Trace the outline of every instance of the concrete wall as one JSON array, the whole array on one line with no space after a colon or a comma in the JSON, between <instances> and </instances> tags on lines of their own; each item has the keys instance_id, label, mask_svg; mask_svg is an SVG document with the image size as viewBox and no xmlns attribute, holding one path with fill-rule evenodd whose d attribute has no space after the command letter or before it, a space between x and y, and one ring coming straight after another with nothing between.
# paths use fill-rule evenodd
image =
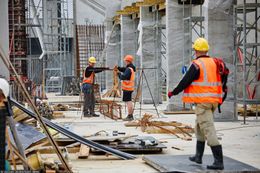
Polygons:
<instances>
[{"instance_id":1,"label":"concrete wall","mask_svg":"<svg viewBox=\"0 0 260 173\"><path fill-rule=\"evenodd\" d=\"M8 18L8 1L2 1L4 0L0 1L0 9L1 13L0 18L0 34L1 32L0 43L1 49L3 50L5 55L8 56L9 45L9 41ZM7 67L4 64L1 58L0 59L0 76L2 77L6 77L4 78L9 79L9 71Z\"/></svg>"},{"instance_id":2,"label":"concrete wall","mask_svg":"<svg viewBox=\"0 0 260 173\"><path fill-rule=\"evenodd\" d=\"M105 7L106 5L106 10L105 25L106 29L105 38L105 42L107 46L107 47L104 58L105 58L105 62L107 67L113 68L116 64L120 64L121 56L121 36L120 25L114 26L113 28L113 19L112 19L115 15L117 10L121 10L121 1L119 0L116 0L112 1L107 1ZM110 71L106 71L106 87L107 89L111 89L113 85L113 73Z\"/></svg>"},{"instance_id":3,"label":"concrete wall","mask_svg":"<svg viewBox=\"0 0 260 173\"><path fill-rule=\"evenodd\" d=\"M100 12L99 12L89 5L90 3L89 4L88 0L76 0L76 16L77 22L76 20L77 25L83 25L88 23L95 24L101 24L103 23L105 19L105 15L100 13L102 11L100 8ZM95 0L99 3L103 5L104 5L104 2L100 0ZM104 12L105 14L105 11Z\"/></svg>"}]
</instances>

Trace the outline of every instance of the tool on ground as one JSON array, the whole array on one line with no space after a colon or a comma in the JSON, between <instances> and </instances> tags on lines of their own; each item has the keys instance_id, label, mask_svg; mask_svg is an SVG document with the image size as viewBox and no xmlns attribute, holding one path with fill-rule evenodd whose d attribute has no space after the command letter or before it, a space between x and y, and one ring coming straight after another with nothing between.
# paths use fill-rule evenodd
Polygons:
<instances>
[{"instance_id":1,"label":"tool on ground","mask_svg":"<svg viewBox=\"0 0 260 173\"><path fill-rule=\"evenodd\" d=\"M127 134L125 132L113 131L112 134L114 136L123 135Z\"/></svg>"},{"instance_id":2,"label":"tool on ground","mask_svg":"<svg viewBox=\"0 0 260 173\"><path fill-rule=\"evenodd\" d=\"M140 145L143 146L153 146L158 145L158 142L156 140L148 139L137 139L137 141L140 141Z\"/></svg>"}]
</instances>

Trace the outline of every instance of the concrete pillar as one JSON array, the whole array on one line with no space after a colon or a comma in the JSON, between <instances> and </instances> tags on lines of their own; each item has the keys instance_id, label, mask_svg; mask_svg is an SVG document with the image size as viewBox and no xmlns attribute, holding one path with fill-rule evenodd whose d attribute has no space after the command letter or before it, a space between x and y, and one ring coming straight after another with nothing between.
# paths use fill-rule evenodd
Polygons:
<instances>
[{"instance_id":1,"label":"concrete pillar","mask_svg":"<svg viewBox=\"0 0 260 173\"><path fill-rule=\"evenodd\" d=\"M1 35L0 40L1 49L3 50L5 55L8 56L9 45L9 41L8 18L8 1L0 1L0 9L1 13L0 18L0 31ZM0 59L0 77L5 77L8 81L9 79L9 70L4 64L1 58Z\"/></svg>"},{"instance_id":2,"label":"concrete pillar","mask_svg":"<svg viewBox=\"0 0 260 173\"><path fill-rule=\"evenodd\" d=\"M203 4L205 15L205 36L208 40L211 47L210 52L209 50L209 55L215 57L222 57L230 69L232 75L233 69L232 65L233 57L233 25L232 27L233 21L233 17L229 10L231 8L233 0L208 0ZM215 119L233 119L234 113L234 106L232 102L225 101L222 107L222 114L219 114L218 111L215 111ZM231 97L233 92L232 89L232 84L230 80L232 78L230 74L228 86L229 88L229 94Z\"/></svg>"},{"instance_id":3,"label":"concrete pillar","mask_svg":"<svg viewBox=\"0 0 260 173\"><path fill-rule=\"evenodd\" d=\"M135 33L136 29L137 29L135 25L135 21L130 18L132 17L128 16L125 16L121 15L121 56L122 62L121 66L124 65L123 62L123 57L128 54L133 55L135 58L136 51L136 47L135 43L136 43L135 37Z\"/></svg>"},{"instance_id":4,"label":"concrete pillar","mask_svg":"<svg viewBox=\"0 0 260 173\"><path fill-rule=\"evenodd\" d=\"M182 5L178 5L177 1L170 0L166 0L166 34L167 42L166 40L167 50L168 67L167 70L167 91L172 90L173 90L176 85L178 84L182 77L181 68L182 68L183 46L183 10ZM179 96L175 96L168 100L167 111L171 111L175 109L175 106L179 106L182 107L182 94L177 95Z\"/></svg>"},{"instance_id":5,"label":"concrete pillar","mask_svg":"<svg viewBox=\"0 0 260 173\"><path fill-rule=\"evenodd\" d=\"M161 62L159 56L160 46L158 42L162 39L161 38L160 34L156 34L156 30L155 26L156 22L155 17L155 13L149 11L149 7L141 7L140 12L140 16L141 32L140 30L141 38L140 46L141 54L141 66L144 70L149 86L151 90L152 96L151 95L149 91L148 86L145 81L145 79L142 88L142 100L144 104L152 103L152 97L154 98L155 103L157 104L161 102L161 95L159 82L161 69ZM157 68L155 69L145 69L146 68Z\"/></svg>"},{"instance_id":6,"label":"concrete pillar","mask_svg":"<svg viewBox=\"0 0 260 173\"><path fill-rule=\"evenodd\" d=\"M121 54L120 35L120 25L118 25L114 26L113 33L112 30L113 26L112 21L107 21L106 24L106 44L109 44L107 45L106 54L106 67L108 67L113 68L116 64L120 64L121 62ZM110 71L106 71L106 89L111 89L113 85L113 73ZM110 37L110 41L109 39Z\"/></svg>"},{"instance_id":7,"label":"concrete pillar","mask_svg":"<svg viewBox=\"0 0 260 173\"><path fill-rule=\"evenodd\" d=\"M113 1L106 1L105 8L106 6L106 15L104 24L106 29L105 34L105 45L106 43L105 57L104 61L106 66L112 68L117 64L120 64L121 55L120 38L120 25L117 25L113 27L113 19L112 19L115 15L116 11L121 9L121 0L115 0ZM106 89L111 89L113 85L113 74L110 70L105 72L106 84ZM113 28L113 33L112 31Z\"/></svg>"}]
</instances>

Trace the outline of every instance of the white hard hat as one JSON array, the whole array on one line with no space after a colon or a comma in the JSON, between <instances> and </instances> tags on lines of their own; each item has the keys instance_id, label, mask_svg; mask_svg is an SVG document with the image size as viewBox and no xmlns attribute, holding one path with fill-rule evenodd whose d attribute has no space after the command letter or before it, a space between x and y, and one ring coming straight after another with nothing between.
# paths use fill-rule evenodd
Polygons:
<instances>
[{"instance_id":1,"label":"white hard hat","mask_svg":"<svg viewBox=\"0 0 260 173\"><path fill-rule=\"evenodd\" d=\"M9 84L5 79L1 78L0 79L0 89L6 98L9 94Z\"/></svg>"}]
</instances>

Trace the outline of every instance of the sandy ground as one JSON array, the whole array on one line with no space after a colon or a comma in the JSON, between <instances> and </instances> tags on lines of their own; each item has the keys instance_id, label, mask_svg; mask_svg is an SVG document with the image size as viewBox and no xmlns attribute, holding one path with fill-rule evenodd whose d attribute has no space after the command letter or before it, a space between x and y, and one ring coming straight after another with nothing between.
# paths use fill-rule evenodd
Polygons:
<instances>
[{"instance_id":1,"label":"sandy ground","mask_svg":"<svg viewBox=\"0 0 260 173\"><path fill-rule=\"evenodd\" d=\"M101 130L110 131L116 130L125 132L130 135L152 136L161 141L166 141L167 149L164 149L161 155L178 155L193 154L195 150L196 139L193 137L193 141L187 141L179 139L172 135L164 134L148 134L141 132L140 128L130 127L125 127L124 122L120 120L116 121L110 119L102 115L97 118L81 118L81 111L69 111L64 112L65 118L52 120L55 122L68 126L76 133L80 135L91 135ZM217 134L223 147L224 155L245 163L260 169L260 121L253 117L247 118L247 124L243 125L241 116L238 121L232 122L216 122L215 125L217 130ZM137 172L135 173L144 172L149 173L152 172L159 172L146 164L142 159L142 155L136 155L138 159L132 160L122 160L113 156L95 155L90 155L88 159L79 160L76 155L70 155L69 162L72 166L74 172L85 173L83 172L98 173L107 173L109 172L114 173L119 172L130 173ZM195 115L191 114L169 115L165 115L161 112L165 109L166 104L162 104L158 108L162 117L157 119L165 121L178 121L187 124L194 125ZM49 96L49 102L54 100L59 102L66 101L78 101L79 97L55 97ZM151 110L144 110L143 112L155 113L154 109L152 105L143 106ZM206 146L205 154L211 154L210 148ZM139 112L136 110L136 118L139 118ZM172 148L174 146L183 150L177 150ZM126 112L123 108L123 114Z\"/></svg>"}]
</instances>

